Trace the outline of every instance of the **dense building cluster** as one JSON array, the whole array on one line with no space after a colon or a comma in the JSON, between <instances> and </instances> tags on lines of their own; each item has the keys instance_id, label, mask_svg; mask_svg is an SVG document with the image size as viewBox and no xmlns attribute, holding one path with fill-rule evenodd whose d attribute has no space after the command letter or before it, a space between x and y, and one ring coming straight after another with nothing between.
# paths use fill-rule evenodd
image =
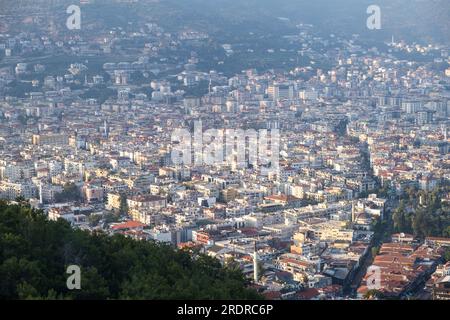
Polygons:
<instances>
[{"instance_id":1,"label":"dense building cluster","mask_svg":"<svg viewBox=\"0 0 450 320\"><path fill-rule=\"evenodd\" d=\"M442 285L449 282L448 265L442 265L443 247L450 246L446 237L432 244L428 240L395 236L373 255L372 248L382 240L383 227L406 187L429 191L448 184L450 173L448 126L450 122L450 69L441 70L435 66L450 62L447 46L422 46L392 41L384 50L368 49L354 41L333 37L326 39L313 34L308 26L298 25L298 35L286 35L286 44L299 44L298 56L309 63L294 68L261 70L250 68L234 75L204 69L202 56L195 51L212 39L206 32L193 29L171 34L153 22L136 30L112 29L89 41L80 36L57 40L35 33L0 36L1 63L0 74L0 198L14 201L21 197L44 210L52 220L65 219L77 228L123 234L133 238L165 242L181 248L197 248L227 264L238 265L262 294L271 299L336 299L348 297L357 290L359 298L367 296L366 269L370 264L381 268L381 292L387 296L402 296L418 290L433 275L434 296L444 296ZM247 137L234 145L234 137L206 135L212 129L274 134L279 131L279 150L271 148L278 165L267 170L266 165L252 159L251 154L264 147ZM173 138L179 128L192 133L192 153L182 155L192 159L222 152L227 138L232 140L233 156L214 163L175 163L174 152L184 142ZM55 69L50 62L34 62L32 52L50 55L84 57L63 62ZM222 43L223 55L230 57L239 53L240 47ZM426 62L399 57L405 52L421 54ZM202 140L195 140L194 127L200 123ZM328 66L316 66L315 61L327 61Z\"/></svg>"}]
</instances>

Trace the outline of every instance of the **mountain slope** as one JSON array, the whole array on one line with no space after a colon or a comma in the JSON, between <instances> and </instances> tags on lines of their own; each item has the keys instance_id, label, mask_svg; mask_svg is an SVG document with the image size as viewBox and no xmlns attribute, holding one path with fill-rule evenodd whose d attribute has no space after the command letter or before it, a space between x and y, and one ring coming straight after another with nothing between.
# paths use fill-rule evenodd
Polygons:
<instances>
[{"instance_id":1,"label":"mountain slope","mask_svg":"<svg viewBox=\"0 0 450 320\"><path fill-rule=\"evenodd\" d=\"M166 245L143 241L137 241L120 236L108 236L104 234L92 235L86 232L72 229L66 222L60 221L56 222L48 221L43 214L26 206L10 205L0 201L0 299L252 299L260 297L254 291L245 288L246 281L240 271L223 268L217 260L203 255L193 256L186 252L175 250ZM69 265L78 265L81 269L81 290L68 290L66 284L67 277L66 270Z\"/></svg>"}]
</instances>

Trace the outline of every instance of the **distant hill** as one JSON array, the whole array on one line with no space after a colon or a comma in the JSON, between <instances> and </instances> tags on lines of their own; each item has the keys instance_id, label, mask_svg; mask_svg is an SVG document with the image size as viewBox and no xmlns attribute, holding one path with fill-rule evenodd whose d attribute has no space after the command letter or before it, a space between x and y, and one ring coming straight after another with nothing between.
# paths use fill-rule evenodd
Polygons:
<instances>
[{"instance_id":1,"label":"distant hill","mask_svg":"<svg viewBox=\"0 0 450 320\"><path fill-rule=\"evenodd\" d=\"M170 0L160 0L159 4L149 3L145 0L141 0L139 4L151 7L165 7L168 12L174 11L187 19L195 19L198 23L203 19L207 19L214 25L219 25L225 28L229 24L240 22L266 24L269 29L277 17L287 17L294 23L304 22L315 25L318 32L339 34L349 36L354 33L380 40L390 39L391 35L413 41L422 41L426 42L431 40L443 42L450 44L450 2L446 0L346 0L285 0L281 1L275 0L217 0L213 1L203 0L190 0L186 1ZM366 28L367 12L367 7L373 4L380 5L382 16L382 30L371 31Z\"/></svg>"},{"instance_id":2,"label":"distant hill","mask_svg":"<svg viewBox=\"0 0 450 320\"><path fill-rule=\"evenodd\" d=\"M82 7L89 19L95 18L109 25L126 25L126 20L133 19L155 20L169 30L174 31L185 25L201 28L209 32L232 30L238 32L233 26L252 27L268 31L275 31L283 24L276 18L281 17L289 18L293 24L303 22L313 24L318 32L327 34L332 33L348 36L357 33L370 40L381 41L389 40L393 34L398 39L421 42L437 41L450 44L450 0L313 0L213 0L137 0L133 1L115 0L91 0L89 4ZM43 12L57 8L58 15L65 13L60 11L74 2L71 0L0 0L0 14L14 13L24 15L30 12ZM373 4L380 5L382 16L382 30L371 31L366 28L367 7Z\"/></svg>"},{"instance_id":3,"label":"distant hill","mask_svg":"<svg viewBox=\"0 0 450 320\"><path fill-rule=\"evenodd\" d=\"M0 299L252 299L261 298L255 291L246 288L246 280L238 269L224 269L219 261L208 256L200 255L193 256L185 251L176 250L166 245L145 241L137 241L121 236L108 236L104 234L91 235L87 232L73 229L64 221L48 221L42 212L33 210L25 205L10 205L0 201ZM68 275L65 271L69 265L78 265L81 269L81 290L68 290L66 283Z\"/></svg>"}]
</instances>

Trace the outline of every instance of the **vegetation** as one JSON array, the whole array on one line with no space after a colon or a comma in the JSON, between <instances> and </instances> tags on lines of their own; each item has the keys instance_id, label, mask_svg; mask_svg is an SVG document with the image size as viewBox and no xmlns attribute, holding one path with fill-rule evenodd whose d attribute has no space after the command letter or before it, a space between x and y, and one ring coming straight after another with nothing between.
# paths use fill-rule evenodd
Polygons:
<instances>
[{"instance_id":1,"label":"vegetation","mask_svg":"<svg viewBox=\"0 0 450 320\"><path fill-rule=\"evenodd\" d=\"M5 96L11 96L21 98L25 98L27 93L35 91L40 91L38 90L32 86L31 81L29 82L24 82L16 80L15 80L9 84L6 88Z\"/></svg>"},{"instance_id":2,"label":"vegetation","mask_svg":"<svg viewBox=\"0 0 450 320\"><path fill-rule=\"evenodd\" d=\"M431 236L437 236L450 237L450 208L448 203L441 201L443 193L447 192L448 187L443 187L429 192L421 191L411 188L407 189L404 197L400 202L399 207L393 212L393 219L395 231L400 232L411 233L420 238Z\"/></svg>"},{"instance_id":3,"label":"vegetation","mask_svg":"<svg viewBox=\"0 0 450 320\"><path fill-rule=\"evenodd\" d=\"M106 85L98 85L100 86L93 87L89 89L83 94L82 93L81 98L86 99L96 99L99 104L103 103L107 100L112 97L115 97L118 93L114 90L106 87Z\"/></svg>"},{"instance_id":4,"label":"vegetation","mask_svg":"<svg viewBox=\"0 0 450 320\"><path fill-rule=\"evenodd\" d=\"M447 248L445 249L444 258L446 262L450 261L450 248Z\"/></svg>"},{"instance_id":5,"label":"vegetation","mask_svg":"<svg viewBox=\"0 0 450 320\"><path fill-rule=\"evenodd\" d=\"M379 251L379 247L375 246L376 247L372 247L371 251L372 257L376 257L374 256L378 255Z\"/></svg>"},{"instance_id":6,"label":"vegetation","mask_svg":"<svg viewBox=\"0 0 450 320\"><path fill-rule=\"evenodd\" d=\"M378 290L373 289L368 291L367 291L364 296L365 299L370 299L368 300L375 299L383 299L385 298L382 292Z\"/></svg>"},{"instance_id":7,"label":"vegetation","mask_svg":"<svg viewBox=\"0 0 450 320\"><path fill-rule=\"evenodd\" d=\"M245 287L247 282L240 270L222 267L219 261L206 255L177 250L167 245L146 241L138 241L119 235L109 236L103 233L92 234L88 232L71 228L69 224L63 220L55 221L48 221L43 213L23 204L10 205L2 201L0 205L0 299L250 299L261 298L256 292ZM81 290L69 290L65 284L69 276L66 272L68 265L78 265L81 269Z\"/></svg>"},{"instance_id":8,"label":"vegetation","mask_svg":"<svg viewBox=\"0 0 450 320\"><path fill-rule=\"evenodd\" d=\"M127 202L127 198L125 194L121 194L120 199L120 207L119 211L120 215L127 215L129 210Z\"/></svg>"},{"instance_id":9,"label":"vegetation","mask_svg":"<svg viewBox=\"0 0 450 320\"><path fill-rule=\"evenodd\" d=\"M72 202L80 201L82 198L81 193L79 189L76 185L72 183L69 183L64 186L64 188L62 192L55 195L55 201L58 202Z\"/></svg>"},{"instance_id":10,"label":"vegetation","mask_svg":"<svg viewBox=\"0 0 450 320\"><path fill-rule=\"evenodd\" d=\"M102 218L102 215L96 214L91 214L90 216L89 214L88 220L91 227L94 227L98 225Z\"/></svg>"},{"instance_id":11,"label":"vegetation","mask_svg":"<svg viewBox=\"0 0 450 320\"><path fill-rule=\"evenodd\" d=\"M120 213L119 212L111 211L113 212L109 212L103 215L104 222L108 224L118 222L120 217Z\"/></svg>"}]
</instances>

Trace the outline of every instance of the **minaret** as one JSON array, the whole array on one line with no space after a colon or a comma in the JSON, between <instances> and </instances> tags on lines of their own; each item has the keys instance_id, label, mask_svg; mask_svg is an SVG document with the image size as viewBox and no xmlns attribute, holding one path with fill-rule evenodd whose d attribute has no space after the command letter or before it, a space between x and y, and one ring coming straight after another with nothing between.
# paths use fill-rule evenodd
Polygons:
<instances>
[{"instance_id":1,"label":"minaret","mask_svg":"<svg viewBox=\"0 0 450 320\"><path fill-rule=\"evenodd\" d=\"M109 138L109 129L108 125L107 120L104 120L104 136L107 138Z\"/></svg>"},{"instance_id":2,"label":"minaret","mask_svg":"<svg viewBox=\"0 0 450 320\"><path fill-rule=\"evenodd\" d=\"M257 283L259 278L258 271L258 257L256 249L256 240L254 243L253 266L254 270L254 282Z\"/></svg>"},{"instance_id":3,"label":"minaret","mask_svg":"<svg viewBox=\"0 0 450 320\"><path fill-rule=\"evenodd\" d=\"M39 188L39 201L40 205L43 205L43 198L42 185L42 181L40 181Z\"/></svg>"}]
</instances>

